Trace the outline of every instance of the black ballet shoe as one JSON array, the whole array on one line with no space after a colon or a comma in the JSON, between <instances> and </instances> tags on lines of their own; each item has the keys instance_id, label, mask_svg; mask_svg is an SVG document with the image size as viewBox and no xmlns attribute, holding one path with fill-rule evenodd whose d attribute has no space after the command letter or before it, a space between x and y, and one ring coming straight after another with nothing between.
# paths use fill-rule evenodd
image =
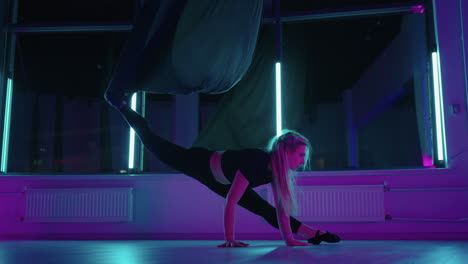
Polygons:
<instances>
[{"instance_id":1,"label":"black ballet shoe","mask_svg":"<svg viewBox=\"0 0 468 264\"><path fill-rule=\"evenodd\" d=\"M339 236L328 232L328 230L325 234L319 235L320 231L318 229L314 237L307 240L309 244L310 243L316 245L318 245L323 241L330 243L336 243L340 241L341 240Z\"/></svg>"}]
</instances>

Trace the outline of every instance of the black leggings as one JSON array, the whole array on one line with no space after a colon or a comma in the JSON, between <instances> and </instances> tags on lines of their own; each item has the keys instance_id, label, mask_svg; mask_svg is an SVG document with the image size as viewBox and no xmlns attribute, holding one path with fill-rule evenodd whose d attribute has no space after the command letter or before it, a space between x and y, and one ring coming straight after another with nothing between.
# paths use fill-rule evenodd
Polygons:
<instances>
[{"instance_id":1,"label":"black leggings","mask_svg":"<svg viewBox=\"0 0 468 264\"><path fill-rule=\"evenodd\" d=\"M210 169L209 163L212 151L202 148L193 148L187 149L172 143L162 138L156 134L149 128L145 119L137 113L130 109L129 105L125 105L120 111L130 126L134 129L146 148L165 164L194 179L200 182L219 195L225 198L229 191L231 185L224 185L216 181ZM276 213L276 209L259 195L251 188L247 188L240 200L239 205L254 213L262 217L275 228L279 228ZM290 221L292 232L297 234L299 228L301 224L296 218L290 216Z\"/></svg>"}]
</instances>

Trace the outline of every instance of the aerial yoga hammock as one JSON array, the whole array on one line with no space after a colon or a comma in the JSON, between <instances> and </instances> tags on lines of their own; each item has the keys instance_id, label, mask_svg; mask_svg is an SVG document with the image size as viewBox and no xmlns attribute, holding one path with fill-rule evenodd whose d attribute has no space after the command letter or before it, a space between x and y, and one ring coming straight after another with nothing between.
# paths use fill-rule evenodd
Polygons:
<instances>
[{"instance_id":1,"label":"aerial yoga hammock","mask_svg":"<svg viewBox=\"0 0 468 264\"><path fill-rule=\"evenodd\" d=\"M234 151L218 152L203 148L184 148L164 139L152 131L144 118L130 108L127 103L131 93L141 90L152 93L179 94L202 93L219 93L226 92L242 79L252 61L262 14L263 0L167 0L157 1L147 0L119 60L105 95L106 100L118 110L137 134L147 149L169 166L198 181L220 196L226 197L235 181L230 170L225 171L225 164L230 164L234 171L243 173L249 180L249 185L239 199L238 204L257 215L261 216L274 227L280 228L275 208L260 196L253 188L272 181L271 170L267 168L270 161L269 154L263 150L249 149L239 152ZM290 246L309 245L292 239L292 233L302 235L310 243L319 244L323 241L335 243L341 239L336 235L311 228L292 217L287 217L290 224L289 233L286 237ZM244 247L245 243L228 241L221 246L232 247Z\"/></svg>"},{"instance_id":2,"label":"aerial yoga hammock","mask_svg":"<svg viewBox=\"0 0 468 264\"><path fill-rule=\"evenodd\" d=\"M119 60L109 86L123 86L120 90L143 91L152 93L175 94L206 93L213 94L226 92L239 82L249 67L253 57L262 15L263 0L237 0L228 1L206 0L147 0Z\"/></svg>"}]
</instances>

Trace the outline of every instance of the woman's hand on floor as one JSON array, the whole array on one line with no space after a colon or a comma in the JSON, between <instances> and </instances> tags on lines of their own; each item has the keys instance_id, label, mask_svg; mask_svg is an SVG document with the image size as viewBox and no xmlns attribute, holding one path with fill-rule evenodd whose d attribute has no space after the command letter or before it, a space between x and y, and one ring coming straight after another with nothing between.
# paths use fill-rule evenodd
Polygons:
<instances>
[{"instance_id":1,"label":"woman's hand on floor","mask_svg":"<svg viewBox=\"0 0 468 264\"><path fill-rule=\"evenodd\" d=\"M218 247L246 247L250 245L248 244L246 244L242 242L238 241L226 241L226 242L222 244L217 246Z\"/></svg>"}]
</instances>

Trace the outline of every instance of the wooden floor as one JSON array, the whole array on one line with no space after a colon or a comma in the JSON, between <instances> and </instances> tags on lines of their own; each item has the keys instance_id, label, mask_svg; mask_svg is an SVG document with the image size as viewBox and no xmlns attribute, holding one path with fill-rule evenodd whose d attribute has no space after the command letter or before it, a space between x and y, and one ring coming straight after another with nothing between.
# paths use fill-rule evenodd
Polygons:
<instances>
[{"instance_id":1,"label":"wooden floor","mask_svg":"<svg viewBox=\"0 0 468 264\"><path fill-rule=\"evenodd\" d=\"M337 244L322 244L317 246L303 247L285 247L282 241L243 241L251 245L246 248L216 248L223 241L164 241L134 240L132 241L0 241L0 263L11 264L72 264L76 263L83 264L91 263L102 264L120 264L197 263L207 264L212 263L270 263L280 264L284 263L335 264L343 263L374 264L392 263L433 264L468 264L468 241L343 241Z\"/></svg>"}]
</instances>

